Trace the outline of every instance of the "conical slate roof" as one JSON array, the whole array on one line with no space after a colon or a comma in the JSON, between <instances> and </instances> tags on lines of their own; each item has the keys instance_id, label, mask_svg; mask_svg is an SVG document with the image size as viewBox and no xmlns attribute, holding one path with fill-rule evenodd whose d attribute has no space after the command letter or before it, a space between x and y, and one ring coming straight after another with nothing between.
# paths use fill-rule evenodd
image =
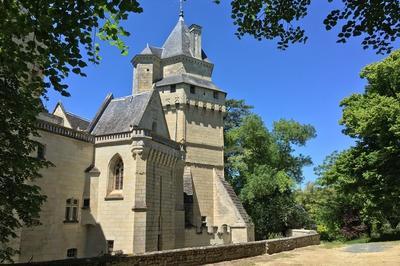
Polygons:
<instances>
[{"instance_id":1,"label":"conical slate roof","mask_svg":"<svg viewBox=\"0 0 400 266\"><path fill-rule=\"evenodd\" d=\"M185 25L183 17L181 16L178 21L175 27L167 39L163 46L162 58L166 58L178 55L185 55L193 57L191 50L190 33L188 27Z\"/></svg>"},{"instance_id":2,"label":"conical slate roof","mask_svg":"<svg viewBox=\"0 0 400 266\"><path fill-rule=\"evenodd\" d=\"M139 54L144 55L155 55L161 58L163 50L162 48L161 48L150 46L147 44L146 48Z\"/></svg>"},{"instance_id":3,"label":"conical slate roof","mask_svg":"<svg viewBox=\"0 0 400 266\"><path fill-rule=\"evenodd\" d=\"M179 20L165 42L162 48L147 45L142 51L139 55L154 55L161 59L168 58L179 55L185 55L194 58L193 51L192 49L194 45L190 37L190 32L187 26L184 21L183 16L180 16ZM207 62L211 63L204 51L202 49L201 59Z\"/></svg>"}]
</instances>

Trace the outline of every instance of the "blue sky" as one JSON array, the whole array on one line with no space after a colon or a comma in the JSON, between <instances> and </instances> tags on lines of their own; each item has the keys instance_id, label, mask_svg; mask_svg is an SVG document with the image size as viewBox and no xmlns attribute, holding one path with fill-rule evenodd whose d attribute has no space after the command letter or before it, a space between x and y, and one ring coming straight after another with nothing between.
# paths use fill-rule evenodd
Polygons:
<instances>
[{"instance_id":1,"label":"blue sky","mask_svg":"<svg viewBox=\"0 0 400 266\"><path fill-rule=\"evenodd\" d=\"M218 6L210 0L189 0L185 5L185 20L188 25L195 23L203 26L203 48L215 65L213 79L216 84L228 92L228 98L245 99L247 103L254 106L254 111L262 117L269 129L273 122L281 118L292 119L315 126L318 136L298 151L311 156L314 162L314 166L305 168L305 181L315 180L313 167L320 164L327 155L336 150L343 150L351 145L352 140L342 134L338 121L341 116L340 101L345 97L363 90L366 82L358 77L361 68L384 57L369 50L363 50L360 44L361 39L355 39L344 45L336 43L336 31L325 32L322 21L333 6L326 1L313 1L308 17L302 23L309 37L306 45L293 45L286 51L278 50L274 41L258 41L246 36L241 41L234 36L235 28L230 17L230 8L229 1L225 0ZM93 117L107 93L111 92L117 97L131 94L133 69L130 63L131 58L148 44L161 46L177 22L179 5L179 0L160 0L156 1L140 1L145 11L141 14L132 14L125 25L131 36L125 40L130 48L128 56L121 56L117 48L102 44L102 60L100 65L91 65L86 69L87 79L72 75L66 80L72 97L66 98L53 91L49 91L49 101L45 103L50 112L60 99L68 111L90 119Z\"/></svg>"}]
</instances>

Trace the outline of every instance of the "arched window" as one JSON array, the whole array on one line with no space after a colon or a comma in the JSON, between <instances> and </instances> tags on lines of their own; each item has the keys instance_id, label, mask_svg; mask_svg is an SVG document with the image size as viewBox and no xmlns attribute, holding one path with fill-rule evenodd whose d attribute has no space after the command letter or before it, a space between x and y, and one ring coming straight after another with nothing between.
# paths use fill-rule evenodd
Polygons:
<instances>
[{"instance_id":1,"label":"arched window","mask_svg":"<svg viewBox=\"0 0 400 266\"><path fill-rule=\"evenodd\" d=\"M118 159L118 160L115 165L114 170L114 190L122 190L123 188L123 183L124 167L123 163L121 159Z\"/></svg>"}]
</instances>

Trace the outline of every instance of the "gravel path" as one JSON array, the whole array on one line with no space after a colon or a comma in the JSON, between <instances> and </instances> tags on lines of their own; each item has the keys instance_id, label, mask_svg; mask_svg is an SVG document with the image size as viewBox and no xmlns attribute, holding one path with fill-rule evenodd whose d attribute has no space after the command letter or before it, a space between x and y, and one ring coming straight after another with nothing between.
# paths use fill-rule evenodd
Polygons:
<instances>
[{"instance_id":1,"label":"gravel path","mask_svg":"<svg viewBox=\"0 0 400 266\"><path fill-rule=\"evenodd\" d=\"M216 266L237 266L266 265L287 266L285 265L314 266L330 266L337 265L356 266L360 265L364 266L387 265L400 266L400 241L394 242L381 242L349 245L333 248L328 248L323 245L306 247L287 252L271 255L264 255L245 259L213 264Z\"/></svg>"}]
</instances>

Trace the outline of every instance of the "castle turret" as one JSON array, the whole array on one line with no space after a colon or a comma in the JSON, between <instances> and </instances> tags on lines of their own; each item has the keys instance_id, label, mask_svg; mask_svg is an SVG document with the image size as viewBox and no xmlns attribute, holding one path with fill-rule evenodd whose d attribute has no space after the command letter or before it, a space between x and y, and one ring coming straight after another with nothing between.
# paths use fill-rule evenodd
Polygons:
<instances>
[{"instance_id":1,"label":"castle turret","mask_svg":"<svg viewBox=\"0 0 400 266\"><path fill-rule=\"evenodd\" d=\"M150 47L148 44L147 46L140 54L135 56L132 61L134 68L133 90L132 94L137 94L143 92L148 91L152 89L153 83L161 79L162 75L161 62L160 63L161 48Z\"/></svg>"},{"instance_id":2,"label":"castle turret","mask_svg":"<svg viewBox=\"0 0 400 266\"><path fill-rule=\"evenodd\" d=\"M136 93L151 89L155 89L159 92L171 140L185 144L186 150L185 172L184 177L186 225L202 230L207 227L207 232L211 233L216 231L225 232L225 225L230 228L230 241L235 242L249 241L253 239L253 226L238 198L233 197L234 193L224 178L224 151L223 122L226 93L213 83L212 79L213 65L202 48L202 28L196 24L186 27L182 12L179 20L161 48L147 46L142 53L133 59L135 70L134 84ZM195 233L193 238L197 238ZM188 235L188 239L193 237Z\"/></svg>"}]
</instances>

